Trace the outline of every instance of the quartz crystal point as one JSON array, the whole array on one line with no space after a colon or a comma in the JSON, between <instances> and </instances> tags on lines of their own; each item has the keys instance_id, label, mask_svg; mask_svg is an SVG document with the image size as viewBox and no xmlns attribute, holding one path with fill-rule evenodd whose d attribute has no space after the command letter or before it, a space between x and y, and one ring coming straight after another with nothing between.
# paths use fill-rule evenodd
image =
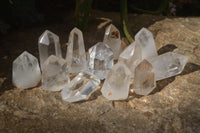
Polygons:
<instances>
[{"instance_id":1,"label":"quartz crystal point","mask_svg":"<svg viewBox=\"0 0 200 133\"><path fill-rule=\"evenodd\" d=\"M154 39L152 33L148 30L145 28L143 28L136 34L135 39L135 40L139 45L141 49L142 55L142 59L147 59L151 57L157 56L158 55L157 52L155 45Z\"/></svg>"},{"instance_id":2,"label":"quartz crystal point","mask_svg":"<svg viewBox=\"0 0 200 133\"><path fill-rule=\"evenodd\" d=\"M113 65L113 53L111 49L105 44L101 42L98 42L98 43L89 49L88 56L88 67L90 68L88 68L90 72L94 74L97 78L101 79L101 80L105 78L109 70Z\"/></svg>"},{"instance_id":3,"label":"quartz crystal point","mask_svg":"<svg viewBox=\"0 0 200 133\"><path fill-rule=\"evenodd\" d=\"M119 62L113 66L110 70L108 74L101 90L103 96L110 100L122 100L127 99L129 92L130 76L131 78L130 71L123 63Z\"/></svg>"},{"instance_id":4,"label":"quartz crystal point","mask_svg":"<svg viewBox=\"0 0 200 133\"><path fill-rule=\"evenodd\" d=\"M148 95L156 86L155 76L153 67L152 66L148 61L144 59L136 68L135 70L134 81L133 88L136 94L143 95Z\"/></svg>"},{"instance_id":5,"label":"quartz crystal point","mask_svg":"<svg viewBox=\"0 0 200 133\"><path fill-rule=\"evenodd\" d=\"M118 59L119 55L121 52L122 48L121 44L120 33L118 29L112 24L111 24L106 28L105 33L103 43L108 45L112 50L114 55L114 59Z\"/></svg>"},{"instance_id":6,"label":"quartz crystal point","mask_svg":"<svg viewBox=\"0 0 200 133\"><path fill-rule=\"evenodd\" d=\"M155 73L155 77L156 81L164 79L181 73L184 68L186 64L188 59L184 56L176 53L170 52L168 52L166 53L153 58L148 59L148 60L152 65L154 69Z\"/></svg>"},{"instance_id":7,"label":"quartz crystal point","mask_svg":"<svg viewBox=\"0 0 200 133\"><path fill-rule=\"evenodd\" d=\"M60 46L59 37L55 34L47 30L46 29L39 38L38 43L39 50L40 62L41 67L43 68L43 64L47 58L51 55L56 55L54 56L62 57L61 49Z\"/></svg>"},{"instance_id":8,"label":"quartz crystal point","mask_svg":"<svg viewBox=\"0 0 200 133\"><path fill-rule=\"evenodd\" d=\"M100 80L98 79L93 75L87 72L81 72L70 82L66 88L61 91L61 95L63 100L69 102L76 102L80 101L85 100L94 92L99 85L100 84Z\"/></svg>"},{"instance_id":9,"label":"quartz crystal point","mask_svg":"<svg viewBox=\"0 0 200 133\"><path fill-rule=\"evenodd\" d=\"M44 90L55 91L59 91L67 86L69 82L69 80L67 64L66 60L63 59L53 55L51 55L44 63L42 74L42 87Z\"/></svg>"},{"instance_id":10,"label":"quartz crystal point","mask_svg":"<svg viewBox=\"0 0 200 133\"><path fill-rule=\"evenodd\" d=\"M69 72L72 73L78 73L87 69L87 65L85 51L84 42L82 33L79 29L75 28L70 32L68 45L66 58L69 68Z\"/></svg>"},{"instance_id":11,"label":"quartz crystal point","mask_svg":"<svg viewBox=\"0 0 200 133\"><path fill-rule=\"evenodd\" d=\"M128 67L131 72L131 76L133 77L136 66L140 63L142 59L141 50L140 46L135 42L134 42L128 46L120 55L119 58L119 62L122 61L124 62L127 67Z\"/></svg>"},{"instance_id":12,"label":"quartz crystal point","mask_svg":"<svg viewBox=\"0 0 200 133\"><path fill-rule=\"evenodd\" d=\"M13 83L16 87L24 89L34 87L40 82L41 78L41 72L39 66L38 59L29 53L25 51L21 54L21 55L14 60L13 64L13 68L12 79Z\"/></svg>"}]
</instances>

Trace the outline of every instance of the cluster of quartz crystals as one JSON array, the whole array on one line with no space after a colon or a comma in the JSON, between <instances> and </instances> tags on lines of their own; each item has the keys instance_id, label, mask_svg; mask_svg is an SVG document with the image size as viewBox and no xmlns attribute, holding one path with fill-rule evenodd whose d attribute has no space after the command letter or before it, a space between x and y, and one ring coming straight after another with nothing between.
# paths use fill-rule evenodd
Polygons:
<instances>
[{"instance_id":1,"label":"cluster of quartz crystals","mask_svg":"<svg viewBox=\"0 0 200 133\"><path fill-rule=\"evenodd\" d=\"M127 47L120 55L118 61L117 65L119 64L118 63L125 64L125 66L129 69L131 73L131 77L135 80L133 84L131 84L131 88L133 88L135 93L141 95L147 95L152 92L152 91L156 86L156 81L164 79L178 74L181 73L187 62L187 58L179 54L174 53L170 52L160 55L157 54L157 50L156 49L155 44L152 33L145 28L143 28L136 34L135 38L135 42L134 42ZM117 76L110 78L110 75L116 75L116 71L112 71L116 66L114 65L110 72L109 73L104 83L102 90L101 90L104 96L110 100L122 100L121 94L120 96L119 94L120 92L117 94L111 92L115 92L120 90L120 87L117 87L113 84L119 85L120 83L123 84L123 80L119 78L115 83L113 83L113 81L114 77L117 78ZM129 87L130 83L128 83L128 87L123 87L124 91L125 92L122 93L127 95L123 97L124 100L128 97ZM128 76L127 74L125 77L125 74L121 74L124 79L129 77ZM115 96L110 96L113 95Z\"/></svg>"},{"instance_id":2,"label":"cluster of quartz crystals","mask_svg":"<svg viewBox=\"0 0 200 133\"><path fill-rule=\"evenodd\" d=\"M86 61L85 47L82 33L79 29L75 28L70 32L66 57L62 58L61 48L60 46L59 37L55 34L47 30L39 37L38 44L40 61L41 71L40 70L37 58L25 51L13 63L13 84L17 87L25 89L27 88L34 87L42 80L42 89L50 91L61 91L62 100L69 102L76 102L88 99L91 94L97 89L100 84L101 80L105 79L101 91L104 97L110 100L123 100L128 98L130 86L133 88L135 93L141 95L149 95L156 86L156 81L164 79L181 73L184 67L187 62L187 58L181 55L171 52L160 55L158 55L152 33L145 28L143 28L135 35L135 41L122 51L120 32L115 26L111 24L106 29L103 41L97 43L88 50L88 57ZM76 75L70 82L70 74ZM130 85L131 78L133 78L134 83ZM118 63L114 64L114 60L118 59Z\"/></svg>"}]
</instances>

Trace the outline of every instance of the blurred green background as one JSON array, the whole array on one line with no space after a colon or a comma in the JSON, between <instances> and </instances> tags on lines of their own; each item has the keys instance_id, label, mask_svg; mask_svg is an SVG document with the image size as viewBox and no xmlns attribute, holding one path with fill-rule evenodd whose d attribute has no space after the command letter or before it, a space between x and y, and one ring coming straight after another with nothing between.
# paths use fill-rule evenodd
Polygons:
<instances>
[{"instance_id":1,"label":"blurred green background","mask_svg":"<svg viewBox=\"0 0 200 133\"><path fill-rule=\"evenodd\" d=\"M61 16L65 12L74 12L74 18L76 21L75 27L76 26L82 30L88 27L87 26L89 15L92 9L104 11L120 12L121 14L122 20L126 20L126 24L122 26L128 26L128 21L126 17L127 12L132 13L146 13L158 15L171 16L200 16L200 0L141 0L2 0L0 3L0 34L6 34L10 30L14 30L21 27L26 27L37 24L44 23L53 23L56 21L63 21Z\"/></svg>"}]
</instances>

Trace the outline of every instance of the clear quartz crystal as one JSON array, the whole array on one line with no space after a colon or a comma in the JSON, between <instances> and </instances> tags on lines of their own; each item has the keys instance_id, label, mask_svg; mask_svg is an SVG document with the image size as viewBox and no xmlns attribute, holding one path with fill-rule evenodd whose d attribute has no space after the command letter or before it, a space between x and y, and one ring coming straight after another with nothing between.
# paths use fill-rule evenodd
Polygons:
<instances>
[{"instance_id":1,"label":"clear quartz crystal","mask_svg":"<svg viewBox=\"0 0 200 133\"><path fill-rule=\"evenodd\" d=\"M51 55L44 63L42 74L42 87L44 90L55 91L59 91L67 86L70 80L69 78L69 74L66 60L65 60L62 58L56 57L58 56Z\"/></svg>"},{"instance_id":2,"label":"clear quartz crystal","mask_svg":"<svg viewBox=\"0 0 200 133\"><path fill-rule=\"evenodd\" d=\"M144 59L136 68L135 70L134 81L133 88L136 94L143 95L148 95L156 86L155 76L153 67L152 66L148 61Z\"/></svg>"},{"instance_id":3,"label":"clear quartz crystal","mask_svg":"<svg viewBox=\"0 0 200 133\"><path fill-rule=\"evenodd\" d=\"M113 66L110 70L108 74L101 90L103 96L110 100L122 100L127 99L129 93L129 89L130 79L131 75L129 69L123 63L119 62Z\"/></svg>"},{"instance_id":4,"label":"clear quartz crystal","mask_svg":"<svg viewBox=\"0 0 200 133\"><path fill-rule=\"evenodd\" d=\"M114 59L118 59L120 52L121 54L122 48L121 43L120 34L119 30L112 24L111 24L106 28L105 33L103 43L107 44L112 50L114 55Z\"/></svg>"},{"instance_id":5,"label":"clear quartz crystal","mask_svg":"<svg viewBox=\"0 0 200 133\"><path fill-rule=\"evenodd\" d=\"M87 64L86 60L85 49L83 37L82 33L79 29L75 28L70 32L69 39L68 45L69 43L67 50L66 59L68 63L69 68L69 72L72 73L78 73L87 69Z\"/></svg>"},{"instance_id":6,"label":"clear quartz crystal","mask_svg":"<svg viewBox=\"0 0 200 133\"><path fill-rule=\"evenodd\" d=\"M47 58L51 55L56 55L54 56L62 57L61 49L59 39L59 37L55 34L48 30L45 30L39 38L38 43L39 50L40 62L41 67L43 68L43 64Z\"/></svg>"},{"instance_id":7,"label":"clear quartz crystal","mask_svg":"<svg viewBox=\"0 0 200 133\"><path fill-rule=\"evenodd\" d=\"M134 72L136 67L141 61L142 60L141 49L139 45L135 42L134 42L128 46L120 55L119 58L119 62L122 61L124 62L127 67L128 67L131 72L131 76L133 77L134 76Z\"/></svg>"},{"instance_id":8,"label":"clear quartz crystal","mask_svg":"<svg viewBox=\"0 0 200 133\"><path fill-rule=\"evenodd\" d=\"M135 39L135 40L139 45L141 49L142 55L142 59L147 59L151 57L157 56L158 55L157 52L153 36L151 32L145 28L143 28L136 34Z\"/></svg>"},{"instance_id":9,"label":"clear quartz crystal","mask_svg":"<svg viewBox=\"0 0 200 133\"><path fill-rule=\"evenodd\" d=\"M13 83L16 87L24 89L34 87L40 82L41 78L41 72L40 70L38 61L36 57L35 57L31 54L25 51L22 54L13 61L13 66L12 81Z\"/></svg>"},{"instance_id":10,"label":"clear quartz crystal","mask_svg":"<svg viewBox=\"0 0 200 133\"><path fill-rule=\"evenodd\" d=\"M102 80L103 79L105 78L109 70L113 65L113 53L111 49L105 44L101 42L98 42L98 43L89 49L88 56L88 67L90 68L88 68L91 73L92 73L97 77Z\"/></svg>"},{"instance_id":11,"label":"clear quartz crystal","mask_svg":"<svg viewBox=\"0 0 200 133\"><path fill-rule=\"evenodd\" d=\"M61 95L63 100L69 102L76 102L88 99L90 95L94 92L99 85L100 84L100 80L98 79L93 75L87 72L81 72L70 82L66 88L61 91Z\"/></svg>"},{"instance_id":12,"label":"clear quartz crystal","mask_svg":"<svg viewBox=\"0 0 200 133\"><path fill-rule=\"evenodd\" d=\"M164 79L181 73L184 68L186 64L188 59L184 56L176 53L170 52L168 52L166 53L153 58L148 59L148 60L152 65L154 69L155 73L155 77L156 81Z\"/></svg>"}]
</instances>

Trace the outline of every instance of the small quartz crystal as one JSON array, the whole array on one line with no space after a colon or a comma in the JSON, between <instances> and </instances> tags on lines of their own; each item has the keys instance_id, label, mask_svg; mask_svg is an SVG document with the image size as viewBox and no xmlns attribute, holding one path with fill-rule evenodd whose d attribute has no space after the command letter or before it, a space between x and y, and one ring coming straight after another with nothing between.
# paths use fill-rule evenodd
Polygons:
<instances>
[{"instance_id":1,"label":"small quartz crystal","mask_svg":"<svg viewBox=\"0 0 200 133\"><path fill-rule=\"evenodd\" d=\"M143 28L136 34L135 39L135 40L140 47L141 49L142 55L142 59L147 59L151 57L157 56L158 55L157 52L153 36L151 32L145 28Z\"/></svg>"},{"instance_id":2,"label":"small quartz crystal","mask_svg":"<svg viewBox=\"0 0 200 133\"><path fill-rule=\"evenodd\" d=\"M13 66L12 81L13 83L16 87L24 89L34 87L40 82L41 78L41 72L39 66L38 59L29 53L25 51L22 54L13 61Z\"/></svg>"},{"instance_id":3,"label":"small quartz crystal","mask_svg":"<svg viewBox=\"0 0 200 133\"><path fill-rule=\"evenodd\" d=\"M148 61L144 59L136 68L135 70L134 81L133 88L136 94L143 95L148 95L156 86L155 76L153 67L152 66Z\"/></svg>"},{"instance_id":4,"label":"small quartz crystal","mask_svg":"<svg viewBox=\"0 0 200 133\"><path fill-rule=\"evenodd\" d=\"M118 29L112 24L111 24L106 28L105 33L103 43L108 45L112 50L113 51L114 59L118 59L119 55L121 52L122 48L121 44L120 33Z\"/></svg>"},{"instance_id":5,"label":"small quartz crystal","mask_svg":"<svg viewBox=\"0 0 200 133\"><path fill-rule=\"evenodd\" d=\"M55 34L49 31L50 30L45 30L39 38L38 43L39 50L40 62L41 67L43 68L43 64L47 58L51 55L56 55L54 56L62 57L61 49L60 46L59 37Z\"/></svg>"},{"instance_id":6,"label":"small quartz crystal","mask_svg":"<svg viewBox=\"0 0 200 133\"><path fill-rule=\"evenodd\" d=\"M99 85L100 84L100 80L98 79L93 75L87 72L82 72L80 73L65 87L66 88L61 91L61 95L63 100L69 102L76 102L88 99L90 95L94 92Z\"/></svg>"},{"instance_id":7,"label":"small quartz crystal","mask_svg":"<svg viewBox=\"0 0 200 133\"><path fill-rule=\"evenodd\" d=\"M88 68L90 72L94 74L97 78L101 79L101 80L105 78L109 70L113 65L113 53L111 49L105 44L101 42L98 42L98 43L89 49L88 56L88 67L90 68Z\"/></svg>"},{"instance_id":8,"label":"small quartz crystal","mask_svg":"<svg viewBox=\"0 0 200 133\"><path fill-rule=\"evenodd\" d=\"M51 55L44 63L43 67L42 76L42 87L44 90L55 91L59 91L67 86L70 80L69 78L69 74L66 60L63 59L53 55Z\"/></svg>"},{"instance_id":9,"label":"small quartz crystal","mask_svg":"<svg viewBox=\"0 0 200 133\"><path fill-rule=\"evenodd\" d=\"M68 65L70 74L71 73L78 73L82 71L85 71L87 68L87 64L86 60L85 49L83 37L82 33L79 29L75 28L70 32L69 39L68 45L69 43L67 50L66 58Z\"/></svg>"},{"instance_id":10,"label":"small quartz crystal","mask_svg":"<svg viewBox=\"0 0 200 133\"><path fill-rule=\"evenodd\" d=\"M105 97L110 100L122 100L127 99L129 92L129 87L131 74L128 68L123 63L119 62L113 66L110 70L105 80L102 88L101 91L104 97Z\"/></svg>"},{"instance_id":11,"label":"small quartz crystal","mask_svg":"<svg viewBox=\"0 0 200 133\"><path fill-rule=\"evenodd\" d=\"M184 68L186 64L188 59L184 56L176 53L170 52L168 52L166 53L153 58L148 59L148 60L152 65L154 69L155 75L155 77L156 81L164 79L181 73Z\"/></svg>"},{"instance_id":12,"label":"small quartz crystal","mask_svg":"<svg viewBox=\"0 0 200 133\"><path fill-rule=\"evenodd\" d=\"M136 67L141 61L142 60L141 49L139 45L135 42L134 42L131 44L120 54L118 62L119 60L119 62L123 61L127 67L128 67L131 72L131 76L133 77L134 76L134 72Z\"/></svg>"}]
</instances>

